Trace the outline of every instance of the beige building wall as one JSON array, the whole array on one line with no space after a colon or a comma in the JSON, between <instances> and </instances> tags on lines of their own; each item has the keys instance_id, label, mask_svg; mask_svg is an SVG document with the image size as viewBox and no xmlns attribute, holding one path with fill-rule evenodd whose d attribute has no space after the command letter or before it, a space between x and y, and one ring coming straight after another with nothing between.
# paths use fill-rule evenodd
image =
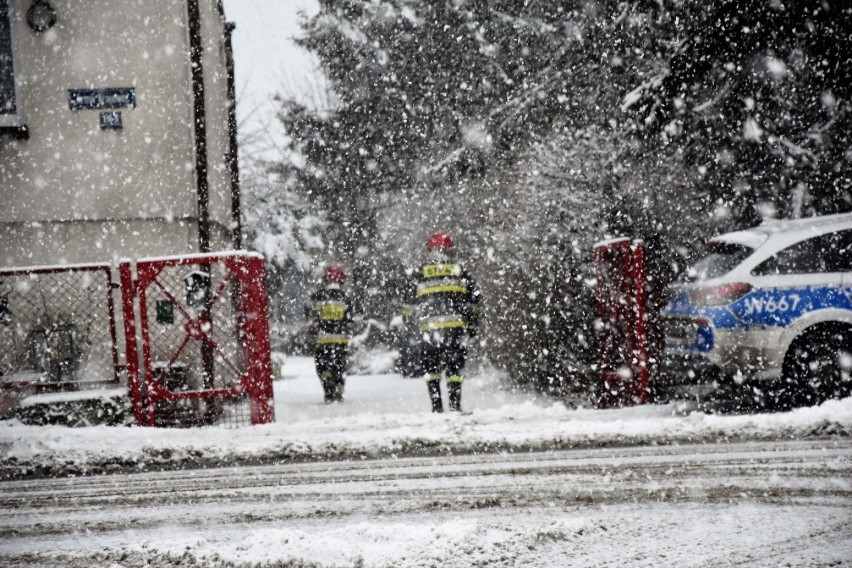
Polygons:
<instances>
[{"instance_id":1,"label":"beige building wall","mask_svg":"<svg viewBox=\"0 0 852 568\"><path fill-rule=\"evenodd\" d=\"M198 251L193 91L190 70L187 0L49 0L58 15L55 27L38 34L29 28L25 16L32 0L9 0L14 35L20 114L29 131L27 140L0 133L0 267L117 260L123 257L160 256ZM226 156L228 148L228 106L224 43L224 22L218 0L200 0L201 9L210 197L211 249L230 249L231 189ZM70 110L68 89L129 88L135 89L136 108ZM122 113L123 129L100 129L99 113L112 110Z\"/></svg>"},{"instance_id":2,"label":"beige building wall","mask_svg":"<svg viewBox=\"0 0 852 568\"><path fill-rule=\"evenodd\" d=\"M205 97L208 153L209 209L211 221L210 238L212 250L222 250L231 248L232 222L230 170L226 158L229 147L228 114L231 103L228 97L228 76L226 66L225 37L225 22L220 0L200 1L202 40L204 49L203 62L205 81Z\"/></svg>"}]
</instances>

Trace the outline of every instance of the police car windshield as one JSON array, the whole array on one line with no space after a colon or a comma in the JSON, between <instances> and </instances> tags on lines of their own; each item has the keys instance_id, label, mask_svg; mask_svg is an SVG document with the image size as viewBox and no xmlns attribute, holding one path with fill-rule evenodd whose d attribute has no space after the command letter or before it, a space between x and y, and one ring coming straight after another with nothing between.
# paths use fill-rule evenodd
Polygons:
<instances>
[{"instance_id":1,"label":"police car windshield","mask_svg":"<svg viewBox=\"0 0 852 568\"><path fill-rule=\"evenodd\" d=\"M718 241L711 241L707 246L706 255L685 271L681 277L683 282L693 282L706 280L722 276L731 270L753 253L754 249L743 245Z\"/></svg>"}]
</instances>

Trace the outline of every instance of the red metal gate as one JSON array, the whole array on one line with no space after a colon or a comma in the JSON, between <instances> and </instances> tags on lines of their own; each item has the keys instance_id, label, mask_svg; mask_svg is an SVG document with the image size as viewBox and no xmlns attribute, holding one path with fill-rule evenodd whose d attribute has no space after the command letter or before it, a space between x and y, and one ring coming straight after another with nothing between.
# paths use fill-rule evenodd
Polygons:
<instances>
[{"instance_id":1,"label":"red metal gate","mask_svg":"<svg viewBox=\"0 0 852 568\"><path fill-rule=\"evenodd\" d=\"M125 333L127 345L128 386L137 424L152 426L232 425L269 423L274 420L267 300L264 263L261 256L247 253L193 255L141 260L135 263L135 279L131 261L123 261L120 266Z\"/></svg>"},{"instance_id":2,"label":"red metal gate","mask_svg":"<svg viewBox=\"0 0 852 568\"><path fill-rule=\"evenodd\" d=\"M605 242L595 246L593 252L597 282L596 294L597 338L600 385L600 406L610 406L628 404L641 404L647 402L649 393L649 353L646 314L645 246L641 240L632 240L624 238Z\"/></svg>"}]
</instances>

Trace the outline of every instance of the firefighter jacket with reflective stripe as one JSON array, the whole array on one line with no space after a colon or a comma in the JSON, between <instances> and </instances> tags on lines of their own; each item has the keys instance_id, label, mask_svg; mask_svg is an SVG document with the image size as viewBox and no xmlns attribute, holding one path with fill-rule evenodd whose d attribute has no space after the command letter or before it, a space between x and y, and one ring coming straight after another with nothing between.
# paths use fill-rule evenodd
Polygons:
<instances>
[{"instance_id":1,"label":"firefighter jacket with reflective stripe","mask_svg":"<svg viewBox=\"0 0 852 568\"><path fill-rule=\"evenodd\" d=\"M348 345L353 319L352 304L348 296L339 287L322 287L311 296L311 303L306 310L314 320L316 332L315 341L316 345Z\"/></svg>"},{"instance_id":2,"label":"firefighter jacket with reflective stripe","mask_svg":"<svg viewBox=\"0 0 852 568\"><path fill-rule=\"evenodd\" d=\"M461 264L449 261L424 263L414 277L415 285L413 291L414 298L409 302L415 307L414 316L421 331L427 331L444 329L476 327L478 323L480 292L478 286Z\"/></svg>"}]
</instances>

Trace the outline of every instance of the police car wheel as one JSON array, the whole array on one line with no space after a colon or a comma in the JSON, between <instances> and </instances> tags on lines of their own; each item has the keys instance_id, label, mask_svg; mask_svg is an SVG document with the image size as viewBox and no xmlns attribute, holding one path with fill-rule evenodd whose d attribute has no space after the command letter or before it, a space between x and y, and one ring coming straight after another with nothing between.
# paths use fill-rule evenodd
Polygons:
<instances>
[{"instance_id":1,"label":"police car wheel","mask_svg":"<svg viewBox=\"0 0 852 568\"><path fill-rule=\"evenodd\" d=\"M796 341L791 348L784 366L784 381L790 390L786 394L793 406L803 406L819 404L830 398L842 398L851 394L852 386L849 361L852 357L852 335L849 330L825 329L810 334Z\"/></svg>"}]
</instances>

